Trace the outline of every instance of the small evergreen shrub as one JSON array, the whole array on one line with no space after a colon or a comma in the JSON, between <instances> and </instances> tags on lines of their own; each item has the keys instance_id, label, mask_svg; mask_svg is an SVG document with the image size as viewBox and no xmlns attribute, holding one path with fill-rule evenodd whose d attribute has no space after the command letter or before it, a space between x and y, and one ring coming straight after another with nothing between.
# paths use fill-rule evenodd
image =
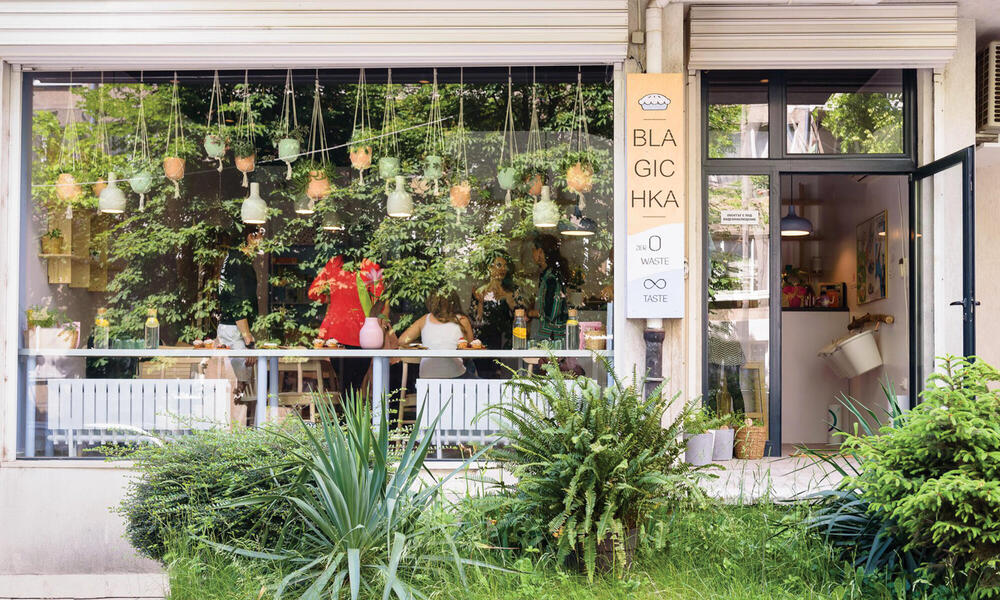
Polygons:
<instances>
[{"instance_id":1,"label":"small evergreen shrub","mask_svg":"<svg viewBox=\"0 0 1000 600\"><path fill-rule=\"evenodd\" d=\"M129 448L114 458L133 461L138 476L132 480L118 511L126 519L126 537L141 554L157 560L163 560L168 540L177 536L192 535L252 548L271 540L293 516L283 506L265 505L234 508L218 508L217 503L250 493L264 494L287 482L281 477L290 452L299 447L301 436L274 435L270 426L260 429L209 430L162 441L163 445L147 445Z\"/></svg>"},{"instance_id":2,"label":"small evergreen shrub","mask_svg":"<svg viewBox=\"0 0 1000 600\"><path fill-rule=\"evenodd\" d=\"M882 515L892 526L894 535L905 542L904 549L923 558L920 570L932 582L954 588L971 588L973 598L1000 597L1000 390L1000 372L981 361L951 357L944 359L940 371L930 377L921 402L893 427L883 427L879 436L846 436L844 448L863 457L861 473L850 483L858 488L860 500L868 504L868 513Z\"/></svg>"}]
</instances>

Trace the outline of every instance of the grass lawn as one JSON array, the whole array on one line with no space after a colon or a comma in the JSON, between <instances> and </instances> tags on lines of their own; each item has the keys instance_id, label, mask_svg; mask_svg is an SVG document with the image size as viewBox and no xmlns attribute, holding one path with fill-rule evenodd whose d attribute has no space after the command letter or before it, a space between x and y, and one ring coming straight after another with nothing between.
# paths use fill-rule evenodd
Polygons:
<instances>
[{"instance_id":1,"label":"grass lawn","mask_svg":"<svg viewBox=\"0 0 1000 600\"><path fill-rule=\"evenodd\" d=\"M431 598L481 600L591 600L627 598L631 600L712 599L741 600L890 598L873 590L862 593L852 573L832 557L825 546L792 523L798 519L785 519L798 510L763 503L757 506L715 506L706 510L678 514L670 524L666 548L643 555L624 581L607 576L590 583L575 571L556 568L547 557L535 557L535 561L507 559L506 565L521 572L507 573L489 570L468 570L468 588L464 589L459 581L428 581L421 587ZM190 600L257 599L265 587L281 578L267 563L237 560L207 549L196 549L193 544L183 544L168 557L171 589L170 600ZM482 558L496 562L506 559L486 549ZM264 592L268 599L274 592Z\"/></svg>"}]
</instances>

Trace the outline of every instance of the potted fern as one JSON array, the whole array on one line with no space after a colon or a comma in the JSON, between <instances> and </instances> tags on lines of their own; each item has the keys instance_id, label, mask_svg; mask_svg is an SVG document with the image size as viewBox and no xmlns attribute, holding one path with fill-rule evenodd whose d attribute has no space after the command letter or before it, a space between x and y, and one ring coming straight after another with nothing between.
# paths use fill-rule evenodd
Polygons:
<instances>
[{"instance_id":1,"label":"potted fern","mask_svg":"<svg viewBox=\"0 0 1000 600\"><path fill-rule=\"evenodd\" d=\"M694 405L684 420L685 462L695 466L703 466L708 464L712 461L714 448L714 436L712 429L715 423L715 419L708 408Z\"/></svg>"}]
</instances>

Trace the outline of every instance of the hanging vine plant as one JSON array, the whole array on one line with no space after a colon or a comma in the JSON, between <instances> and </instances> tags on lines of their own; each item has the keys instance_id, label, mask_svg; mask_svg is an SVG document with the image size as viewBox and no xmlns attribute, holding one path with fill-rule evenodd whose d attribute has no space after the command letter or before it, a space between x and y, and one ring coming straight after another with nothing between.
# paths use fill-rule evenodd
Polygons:
<instances>
[{"instance_id":1,"label":"hanging vine plant","mask_svg":"<svg viewBox=\"0 0 1000 600\"><path fill-rule=\"evenodd\" d=\"M351 139L349 145L349 156L352 167L359 171L359 181L362 185L364 181L363 173L371 166L373 153L371 144L372 132L370 120L370 109L367 91L365 69L361 68L356 91L354 118Z\"/></svg>"},{"instance_id":2,"label":"hanging vine plant","mask_svg":"<svg viewBox=\"0 0 1000 600\"><path fill-rule=\"evenodd\" d=\"M177 75L175 71L172 83L172 91L170 111L166 140L165 158L163 160L164 175L174 183L174 197L179 199L180 195L179 181L184 178L185 168L185 160L182 155L185 144L179 95Z\"/></svg>"},{"instance_id":3,"label":"hanging vine plant","mask_svg":"<svg viewBox=\"0 0 1000 600\"><path fill-rule=\"evenodd\" d=\"M506 112L501 144L501 155L498 163L497 180L499 185L505 192L505 202L509 204L511 200L511 192L518 183L518 172L515 166L515 162L517 151L515 133L516 131L512 108L512 79L509 67L508 69Z\"/></svg>"},{"instance_id":4,"label":"hanging vine plant","mask_svg":"<svg viewBox=\"0 0 1000 600\"><path fill-rule=\"evenodd\" d=\"M395 94L392 81L392 68L388 69L385 93L385 102L381 132L378 141L379 148L378 153L378 161L379 177L384 180L387 196L390 192L390 181L394 180L399 173L400 167L399 148L398 144Z\"/></svg>"},{"instance_id":5,"label":"hanging vine plant","mask_svg":"<svg viewBox=\"0 0 1000 600\"><path fill-rule=\"evenodd\" d=\"M248 173L253 172L255 168L256 149L255 144L255 128L254 117L250 101L251 93L248 81L248 70L245 70L244 81L241 91L243 97L237 125L237 136L233 143L234 160L238 170L242 172L242 187L248 187Z\"/></svg>"},{"instance_id":6,"label":"hanging vine plant","mask_svg":"<svg viewBox=\"0 0 1000 600\"><path fill-rule=\"evenodd\" d=\"M565 177L567 188L578 195L578 208L582 211L585 207L585 199L584 194L592 189L596 163L594 151L591 147L589 137L587 112L583 93L581 72L578 70L576 90L576 98L574 104L574 128L571 132L571 148L564 158Z\"/></svg>"},{"instance_id":7,"label":"hanging vine plant","mask_svg":"<svg viewBox=\"0 0 1000 600\"><path fill-rule=\"evenodd\" d=\"M95 174L92 190L95 197L99 197L108 184L104 174L111 169L111 145L107 122L107 116L104 99L107 92L104 85L104 75L103 70L100 75L100 83L97 88L98 102L97 112L94 116L94 131L97 142L97 156L94 161L93 170Z\"/></svg>"},{"instance_id":8,"label":"hanging vine plant","mask_svg":"<svg viewBox=\"0 0 1000 600\"><path fill-rule=\"evenodd\" d=\"M304 182L304 193L313 203L325 199L330 195L332 188L331 180L332 176L328 153L320 85L317 70L314 82L313 107L311 118L308 155L309 159L302 170Z\"/></svg>"},{"instance_id":9,"label":"hanging vine plant","mask_svg":"<svg viewBox=\"0 0 1000 600\"><path fill-rule=\"evenodd\" d=\"M213 84L210 96L210 104L206 124L206 134L203 142L203 146L208 157L216 160L218 164L217 169L221 174L223 167L223 158L226 151L225 118L218 70L215 70L213 80ZM216 119L213 124L213 115Z\"/></svg>"},{"instance_id":10,"label":"hanging vine plant","mask_svg":"<svg viewBox=\"0 0 1000 600\"><path fill-rule=\"evenodd\" d=\"M425 154L423 160L423 181L418 184L421 190L419 194L423 195L426 191L424 187L429 182L433 184L433 195L440 196L439 179L444 175L444 141L443 120L441 115L440 98L436 67L433 71L433 78L430 107L425 136L424 147ZM410 185L417 192L417 186Z\"/></svg>"},{"instance_id":11,"label":"hanging vine plant","mask_svg":"<svg viewBox=\"0 0 1000 600\"><path fill-rule=\"evenodd\" d=\"M296 161L301 152L301 146L304 137L302 129L298 123L295 105L294 88L292 74L292 69L287 69L283 94L282 113L281 121L274 141L279 159L286 164L286 180L292 179L292 163Z\"/></svg>"},{"instance_id":12,"label":"hanging vine plant","mask_svg":"<svg viewBox=\"0 0 1000 600\"><path fill-rule=\"evenodd\" d=\"M152 162L149 147L149 139L144 97L146 92L142 74L140 74L140 82L137 89L138 103L136 122L130 161L132 171L128 182L133 192L139 194L139 211L145 210L145 195L152 189L154 180L152 172Z\"/></svg>"}]
</instances>

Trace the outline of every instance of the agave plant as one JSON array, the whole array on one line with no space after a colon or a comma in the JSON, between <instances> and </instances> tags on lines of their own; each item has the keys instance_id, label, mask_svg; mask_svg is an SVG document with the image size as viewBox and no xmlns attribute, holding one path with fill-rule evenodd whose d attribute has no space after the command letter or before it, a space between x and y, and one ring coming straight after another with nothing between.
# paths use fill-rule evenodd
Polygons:
<instances>
[{"instance_id":1,"label":"agave plant","mask_svg":"<svg viewBox=\"0 0 1000 600\"><path fill-rule=\"evenodd\" d=\"M302 450L292 452L290 469L295 474L290 483L269 494L249 496L226 503L226 507L286 504L304 527L304 536L282 536L276 547L257 552L210 542L212 546L238 555L281 563L288 573L274 591L277 600L293 589L300 599L349 597L355 600L362 594L407 600L424 595L413 584L413 574L453 568L465 583L464 566L471 564L489 566L460 557L449 531L428 521L443 484L488 448L471 456L464 465L431 485L422 484L418 479L432 439L415 428L407 437L398 459L394 461L385 398L375 427L366 397L348 394L343 405L343 426L322 401L316 403L320 419L317 427L301 422L307 438Z\"/></svg>"}]
</instances>

